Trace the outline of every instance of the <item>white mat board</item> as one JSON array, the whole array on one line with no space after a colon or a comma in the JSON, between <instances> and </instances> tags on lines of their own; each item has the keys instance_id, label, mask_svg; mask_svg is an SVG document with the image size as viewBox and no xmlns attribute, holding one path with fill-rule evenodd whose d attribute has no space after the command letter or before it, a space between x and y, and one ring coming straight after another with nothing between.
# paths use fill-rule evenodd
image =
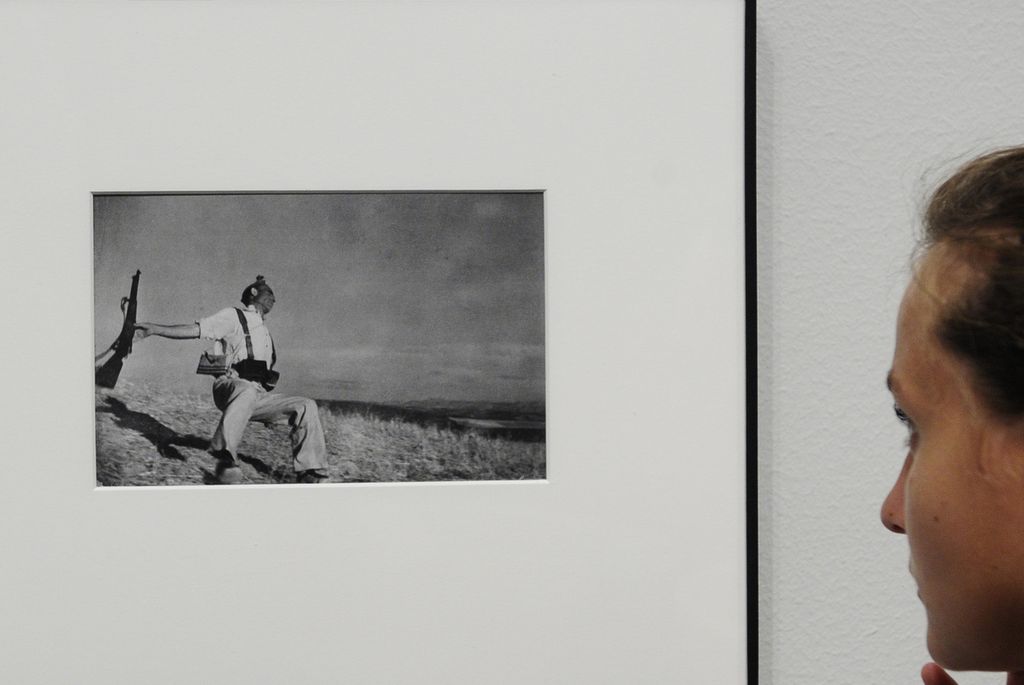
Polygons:
<instances>
[{"instance_id":1,"label":"white mat board","mask_svg":"<svg viewBox=\"0 0 1024 685\"><path fill-rule=\"evenodd\" d=\"M0 9L0 134L2 141L6 385L2 539L0 662L10 683L153 683L739 683L744 678L742 162L742 4L733 2L623 2L599 2L5 4ZM538 483L96 490L93 482L92 269L91 192L118 191L544 189L546 218L548 481Z\"/></svg>"}]
</instances>

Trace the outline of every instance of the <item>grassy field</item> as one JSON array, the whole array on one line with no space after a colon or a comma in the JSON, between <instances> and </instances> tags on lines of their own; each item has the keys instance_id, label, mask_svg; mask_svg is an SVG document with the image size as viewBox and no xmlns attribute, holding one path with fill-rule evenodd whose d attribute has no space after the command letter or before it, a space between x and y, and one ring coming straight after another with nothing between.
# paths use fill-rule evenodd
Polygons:
<instances>
[{"instance_id":1,"label":"grassy field","mask_svg":"<svg viewBox=\"0 0 1024 685\"><path fill-rule=\"evenodd\" d=\"M386 413L347 404L324 402L319 408L327 443L330 480L334 482L380 482L543 479L545 475L545 443L535 435L525 440L455 430L433 421L421 421L416 413L406 415L399 409ZM120 381L114 390L96 389L96 452L97 486L194 485L214 482L215 461L207 451L219 415L210 398L170 393L158 386ZM294 483L287 426L265 426L252 422L246 432L239 454L246 484Z\"/></svg>"}]
</instances>

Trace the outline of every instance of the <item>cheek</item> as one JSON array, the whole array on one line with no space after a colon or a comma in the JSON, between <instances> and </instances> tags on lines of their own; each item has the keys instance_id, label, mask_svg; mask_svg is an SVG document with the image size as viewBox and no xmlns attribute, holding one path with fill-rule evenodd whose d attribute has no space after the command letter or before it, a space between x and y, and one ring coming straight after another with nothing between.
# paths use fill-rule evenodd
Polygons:
<instances>
[{"instance_id":1,"label":"cheek","mask_svg":"<svg viewBox=\"0 0 1024 685\"><path fill-rule=\"evenodd\" d=\"M1015 652L1024 659L1021 640L1024 635L1024 598L1021 591L1024 564L1014 562L1009 552L1005 531L1005 510L995 506L990 493L982 493L963 472L957 474L953 464L944 463L942 468L931 469L925 460L919 458L908 474L906 486L906 526L911 559L911 569L928 617L928 646L933 658L950 668L1004 670Z\"/></svg>"},{"instance_id":2,"label":"cheek","mask_svg":"<svg viewBox=\"0 0 1024 685\"><path fill-rule=\"evenodd\" d=\"M918 458L906 477L905 514L906 530L910 549L912 570L923 595L931 591L934 583L944 582L961 564L956 542L961 531L957 531L956 518L950 510L949 503L954 500L948 484L935 474L931 474Z\"/></svg>"}]
</instances>

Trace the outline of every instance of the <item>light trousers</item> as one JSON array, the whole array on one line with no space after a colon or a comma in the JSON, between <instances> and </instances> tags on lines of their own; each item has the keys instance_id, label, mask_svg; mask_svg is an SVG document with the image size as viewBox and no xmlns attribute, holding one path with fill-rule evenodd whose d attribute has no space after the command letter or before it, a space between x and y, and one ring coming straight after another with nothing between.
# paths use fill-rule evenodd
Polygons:
<instances>
[{"instance_id":1,"label":"light trousers","mask_svg":"<svg viewBox=\"0 0 1024 685\"><path fill-rule=\"evenodd\" d=\"M325 440L316 403L308 398L283 396L267 392L260 384L229 375L217 377L213 385L213 396L215 404L223 413L211 442L211 451L216 452L226 450L237 461L239 444L249 420L268 424L288 424L291 428L290 437L295 472L327 468Z\"/></svg>"}]
</instances>

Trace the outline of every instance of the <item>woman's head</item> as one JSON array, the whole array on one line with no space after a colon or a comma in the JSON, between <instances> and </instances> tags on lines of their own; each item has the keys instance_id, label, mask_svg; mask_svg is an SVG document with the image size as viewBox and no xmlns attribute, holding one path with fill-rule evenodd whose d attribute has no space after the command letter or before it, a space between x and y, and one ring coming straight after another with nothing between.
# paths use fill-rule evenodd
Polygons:
<instances>
[{"instance_id":1,"label":"woman's head","mask_svg":"<svg viewBox=\"0 0 1024 685\"><path fill-rule=\"evenodd\" d=\"M909 425L908 451L902 471L882 507L882 520L891 531L908 534L911 570L928 615L928 648L942 665L960 669L1008 670L1024 668L1024 240L1024 148L988 154L963 166L936 190L926 211L924 249L900 308L895 352L889 378L898 416Z\"/></svg>"}]
</instances>

